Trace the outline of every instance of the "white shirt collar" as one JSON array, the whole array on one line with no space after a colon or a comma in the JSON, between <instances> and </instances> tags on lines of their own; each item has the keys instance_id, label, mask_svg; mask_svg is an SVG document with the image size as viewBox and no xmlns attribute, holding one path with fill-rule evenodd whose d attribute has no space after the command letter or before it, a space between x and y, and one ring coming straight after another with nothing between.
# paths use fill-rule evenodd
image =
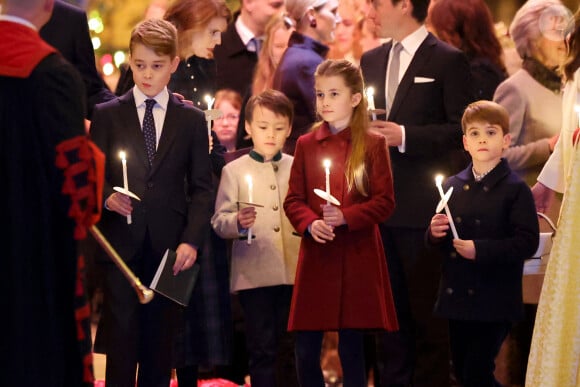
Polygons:
<instances>
[{"instance_id":1,"label":"white shirt collar","mask_svg":"<svg viewBox=\"0 0 580 387\"><path fill-rule=\"evenodd\" d=\"M249 41L253 38L255 37L251 30L246 26L242 20L241 16L238 16L235 22L235 28L243 43L243 44L247 46Z\"/></svg>"},{"instance_id":2,"label":"white shirt collar","mask_svg":"<svg viewBox=\"0 0 580 387\"><path fill-rule=\"evenodd\" d=\"M423 42L428 36L428 32L425 26L421 25L418 29L413 32L405 37L400 43L402 44L404 50L409 54L413 56Z\"/></svg>"},{"instance_id":3,"label":"white shirt collar","mask_svg":"<svg viewBox=\"0 0 580 387\"><path fill-rule=\"evenodd\" d=\"M7 14L3 15L0 15L0 21L7 21L23 25L28 27L36 31L38 31L38 30L35 25L28 21L28 20L15 16L11 15L5 15Z\"/></svg>"},{"instance_id":4,"label":"white shirt collar","mask_svg":"<svg viewBox=\"0 0 580 387\"><path fill-rule=\"evenodd\" d=\"M152 98L156 100L156 102L162 109L166 110L169 98L169 93L166 86L160 93ZM141 105L145 105L145 100L150 99L150 97L146 96L136 85L133 89L133 94L137 108L141 106Z\"/></svg>"}]
</instances>

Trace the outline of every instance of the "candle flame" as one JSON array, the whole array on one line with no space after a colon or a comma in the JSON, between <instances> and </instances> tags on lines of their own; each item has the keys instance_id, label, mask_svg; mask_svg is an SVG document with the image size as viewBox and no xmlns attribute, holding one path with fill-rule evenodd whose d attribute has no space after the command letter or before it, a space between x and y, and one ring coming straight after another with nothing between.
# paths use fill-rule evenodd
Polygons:
<instances>
[{"instance_id":1,"label":"candle flame","mask_svg":"<svg viewBox=\"0 0 580 387\"><path fill-rule=\"evenodd\" d=\"M124 161L126 160L126 153L124 151L120 151L119 153L119 157Z\"/></svg>"},{"instance_id":2,"label":"candle flame","mask_svg":"<svg viewBox=\"0 0 580 387\"><path fill-rule=\"evenodd\" d=\"M245 177L248 184L248 185L252 185L252 179L251 175L246 175L246 177Z\"/></svg>"},{"instance_id":3,"label":"candle flame","mask_svg":"<svg viewBox=\"0 0 580 387\"><path fill-rule=\"evenodd\" d=\"M212 97L209 95L205 95L204 99L206 102L208 106L208 110L210 110L211 109L213 104L215 100L216 99Z\"/></svg>"},{"instance_id":4,"label":"candle flame","mask_svg":"<svg viewBox=\"0 0 580 387\"><path fill-rule=\"evenodd\" d=\"M578 104L577 103L574 107L574 110L578 113L580 113L580 105Z\"/></svg>"},{"instance_id":5,"label":"candle flame","mask_svg":"<svg viewBox=\"0 0 580 387\"><path fill-rule=\"evenodd\" d=\"M325 159L324 161L323 159L323 166L326 168L330 168L331 162L329 159Z\"/></svg>"},{"instance_id":6,"label":"candle flame","mask_svg":"<svg viewBox=\"0 0 580 387\"><path fill-rule=\"evenodd\" d=\"M367 97L371 97L374 96L374 88L371 86L367 88Z\"/></svg>"},{"instance_id":7,"label":"candle flame","mask_svg":"<svg viewBox=\"0 0 580 387\"><path fill-rule=\"evenodd\" d=\"M439 185L442 183L443 179L443 175L439 174L435 177L436 184Z\"/></svg>"}]
</instances>

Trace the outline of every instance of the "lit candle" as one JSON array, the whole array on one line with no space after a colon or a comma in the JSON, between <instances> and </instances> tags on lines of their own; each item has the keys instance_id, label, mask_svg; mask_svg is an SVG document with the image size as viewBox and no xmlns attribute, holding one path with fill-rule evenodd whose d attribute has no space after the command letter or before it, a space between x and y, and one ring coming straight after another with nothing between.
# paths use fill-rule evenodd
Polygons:
<instances>
[{"instance_id":1,"label":"lit candle","mask_svg":"<svg viewBox=\"0 0 580 387\"><path fill-rule=\"evenodd\" d=\"M454 237L454 239L459 239L450 211L450 210L447 203L445 203L445 211L448 218L451 230ZM445 201L445 195L442 186L443 176L441 175L437 175L435 179L438 190L442 201Z\"/></svg>"},{"instance_id":2,"label":"lit candle","mask_svg":"<svg viewBox=\"0 0 580 387\"><path fill-rule=\"evenodd\" d=\"M375 108L374 95L374 88L372 87L368 87L367 90L367 98L368 110L371 111L372 121L376 120L376 113L374 113Z\"/></svg>"},{"instance_id":3,"label":"lit candle","mask_svg":"<svg viewBox=\"0 0 580 387\"><path fill-rule=\"evenodd\" d=\"M248 201L250 204L253 203L253 185L252 178L250 175L246 175L246 179L248 187ZM247 244L249 245L251 244L252 236L252 229L251 226L248 230Z\"/></svg>"},{"instance_id":4,"label":"lit candle","mask_svg":"<svg viewBox=\"0 0 580 387\"><path fill-rule=\"evenodd\" d=\"M211 110L214 102L215 102L215 98L211 97L210 95L206 95L204 98L207 104L208 108L208 110ZM211 118L207 118L208 134L209 137L211 134L212 125L212 121Z\"/></svg>"},{"instance_id":5,"label":"lit candle","mask_svg":"<svg viewBox=\"0 0 580 387\"><path fill-rule=\"evenodd\" d=\"M330 167L331 163L329 159L324 159L323 163L325 170L325 178L326 192L327 198L331 198L330 197ZM331 202L327 199L327 206Z\"/></svg>"},{"instance_id":6,"label":"lit candle","mask_svg":"<svg viewBox=\"0 0 580 387\"><path fill-rule=\"evenodd\" d=\"M128 185L127 167L126 162L126 154L124 151L120 151L119 154L120 159L121 158L122 164L123 180L124 188L127 192L129 190ZM127 220L127 224L131 224L132 222L132 218L130 214L126 216Z\"/></svg>"}]
</instances>

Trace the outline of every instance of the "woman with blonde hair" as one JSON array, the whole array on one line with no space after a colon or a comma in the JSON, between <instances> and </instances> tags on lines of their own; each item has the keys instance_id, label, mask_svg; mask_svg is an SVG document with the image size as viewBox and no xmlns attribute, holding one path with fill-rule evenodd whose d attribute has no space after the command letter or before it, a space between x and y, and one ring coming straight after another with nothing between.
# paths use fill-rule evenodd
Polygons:
<instances>
[{"instance_id":1,"label":"woman with blonde hair","mask_svg":"<svg viewBox=\"0 0 580 387\"><path fill-rule=\"evenodd\" d=\"M294 30L294 22L287 14L277 14L271 18L266 27L264 42L258 57L258 61L255 70L252 89L252 94L255 95L269 88L272 88L275 71L282 57L288 46L288 41L291 34Z\"/></svg>"}]
</instances>

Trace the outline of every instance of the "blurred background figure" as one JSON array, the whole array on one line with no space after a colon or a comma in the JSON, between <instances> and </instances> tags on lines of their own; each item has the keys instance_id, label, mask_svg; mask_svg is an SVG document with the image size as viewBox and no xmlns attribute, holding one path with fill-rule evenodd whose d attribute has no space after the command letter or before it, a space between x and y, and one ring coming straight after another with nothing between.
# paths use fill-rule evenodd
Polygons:
<instances>
[{"instance_id":1,"label":"blurred background figure","mask_svg":"<svg viewBox=\"0 0 580 387\"><path fill-rule=\"evenodd\" d=\"M491 100L498 85L507 77L506 68L502 57L503 50L495 31L491 12L484 0L436 0L429 8L427 22L431 31L442 40L463 51L468 58L472 75L474 94L476 100Z\"/></svg>"},{"instance_id":2,"label":"blurred background figure","mask_svg":"<svg viewBox=\"0 0 580 387\"><path fill-rule=\"evenodd\" d=\"M545 202L555 191L564 193L561 215L542 289L529 359L526 381L527 386L580 386L578 362L580 358L580 342L576 339L580 334L580 293L578 286L580 251L580 241L577 237L580 219L580 152L578 147L579 113L576 109L580 104L580 8L576 12L569 41L568 59L564 68L566 84L563 94L563 116L561 133L554 152L550 157L538 178L538 182L533 189L538 210L547 206Z\"/></svg>"},{"instance_id":3,"label":"blurred background figure","mask_svg":"<svg viewBox=\"0 0 580 387\"><path fill-rule=\"evenodd\" d=\"M164 19L170 21L176 26L178 34L178 54L181 59L177 70L172 75L168 88L173 92L179 93L186 99L192 101L195 106L203 110L207 108L206 95L213 96L216 90L216 64L213 53L216 46L221 44L221 33L226 30L228 22L231 18L231 12L223 0L177 0L171 4L165 13ZM127 68L121 75L115 93L120 96L134 86L131 70Z\"/></svg>"},{"instance_id":4,"label":"blurred background figure","mask_svg":"<svg viewBox=\"0 0 580 387\"><path fill-rule=\"evenodd\" d=\"M232 152L236 150L236 137L238 122L240 118L240 112L242 104L242 99L239 93L231 89L221 89L215 95L215 102L214 107L222 112L222 117L213 121L213 131L215 132L220 143L226 148L227 152Z\"/></svg>"},{"instance_id":5,"label":"blurred background figure","mask_svg":"<svg viewBox=\"0 0 580 387\"><path fill-rule=\"evenodd\" d=\"M318 65L326 58L329 49L328 45L334 41L336 24L340 22L340 17L338 13L338 0L287 0L286 5L288 14L296 24L296 30L291 34L287 49L283 56L274 76L274 89L281 91L294 103L295 114L291 133L284 146L283 152L293 155L296 142L299 136L309 131L312 124L316 121L315 106L314 73Z\"/></svg>"},{"instance_id":6,"label":"blurred background figure","mask_svg":"<svg viewBox=\"0 0 580 387\"><path fill-rule=\"evenodd\" d=\"M244 107L251 96L256 95L270 88L273 88L273 80L276 69L282 57L288 46L289 37L295 29L295 22L285 13L279 13L272 16L266 27L263 43L258 56L258 60L254 70L251 92L246 95L241 107ZM235 157L249 152L251 143L250 136L246 133L245 126L245 109L241 109L240 118L237 130L237 145L240 151Z\"/></svg>"},{"instance_id":7,"label":"blurred background figure","mask_svg":"<svg viewBox=\"0 0 580 387\"><path fill-rule=\"evenodd\" d=\"M273 80L276 69L282 57L288 46L288 42L291 34L295 29L295 22L287 15L284 13L274 15L266 27L264 42L259 55L253 79L252 94L255 95L273 86Z\"/></svg>"},{"instance_id":8,"label":"blurred background figure","mask_svg":"<svg viewBox=\"0 0 580 387\"><path fill-rule=\"evenodd\" d=\"M523 61L522 67L498 86L493 99L507 109L510 115L511 146L503 153L513 171L522 177L530 186L534 185L541 170L553 151L561 129L562 119L562 81L560 69L566 58L565 29L570 19L571 13L559 0L530 0L519 9L513 19L509 31L518 52ZM508 363L511 384L524 385L530 344L538 304L525 304L526 312L525 320L515 325L507 340ZM559 197L545 212L556 223L561 201Z\"/></svg>"},{"instance_id":9,"label":"blurred background figure","mask_svg":"<svg viewBox=\"0 0 580 387\"><path fill-rule=\"evenodd\" d=\"M335 41L330 45L330 49L327 57L330 59L345 59L356 65L359 65L362 49L360 42L362 35L363 20L364 16L359 8L360 0L340 0L338 8L338 14L341 20L337 24L335 32Z\"/></svg>"},{"instance_id":10,"label":"blurred background figure","mask_svg":"<svg viewBox=\"0 0 580 387\"><path fill-rule=\"evenodd\" d=\"M223 37L223 44L216 51L216 59L218 63L218 89L227 88L233 89L240 93L244 100L251 92L252 80L260 49L263 43L266 27L271 18L276 14L283 11L284 5L284 0L240 0L240 9L235 15L235 20L229 26Z\"/></svg>"}]
</instances>

